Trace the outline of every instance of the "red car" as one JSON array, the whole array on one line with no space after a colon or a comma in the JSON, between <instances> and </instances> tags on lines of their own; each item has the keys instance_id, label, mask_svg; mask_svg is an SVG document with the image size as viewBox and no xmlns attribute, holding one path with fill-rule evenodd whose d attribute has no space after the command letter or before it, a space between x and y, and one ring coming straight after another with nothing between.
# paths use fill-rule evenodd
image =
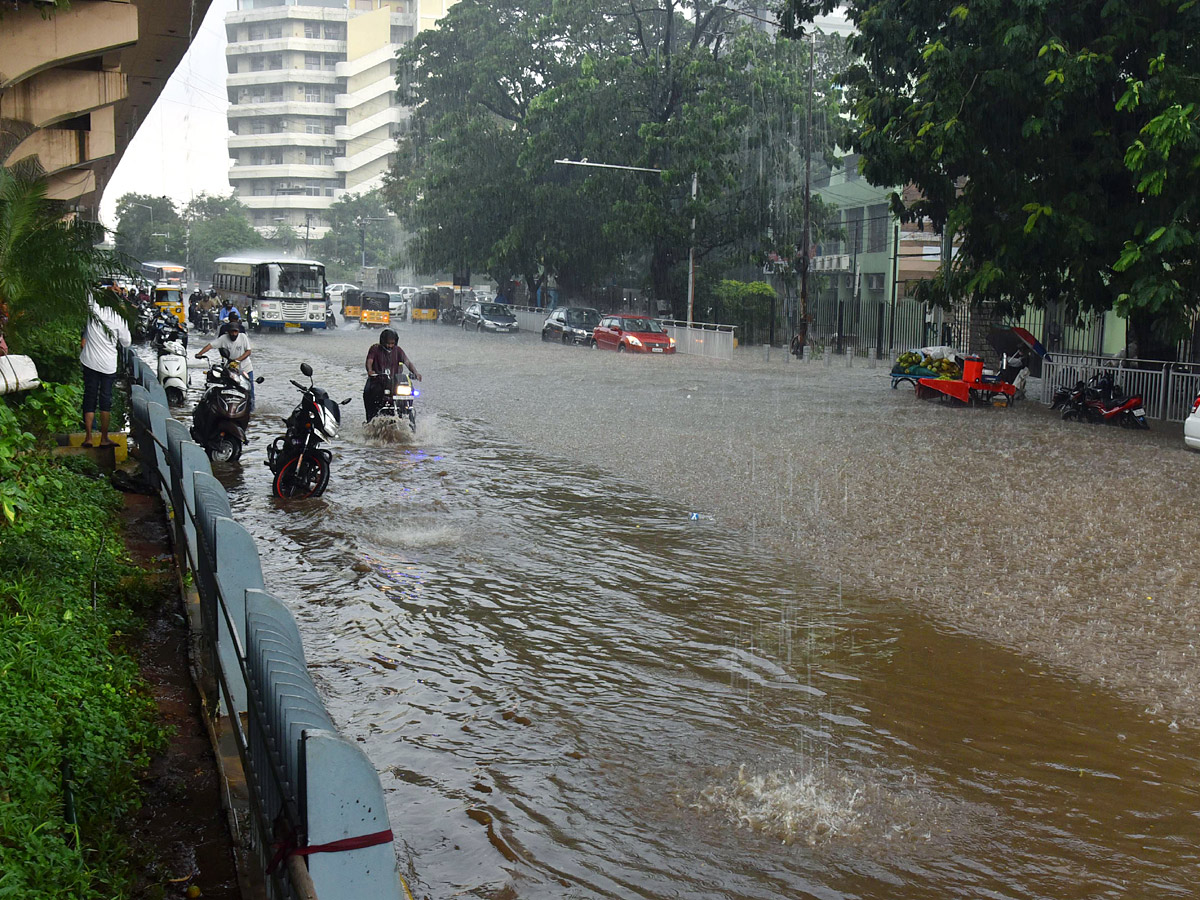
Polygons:
<instances>
[{"instance_id":1,"label":"red car","mask_svg":"<svg viewBox=\"0 0 1200 900\"><path fill-rule=\"evenodd\" d=\"M619 352L676 353L675 340L667 334L661 323L654 319L644 316L604 316L594 330L590 345L592 349L614 349Z\"/></svg>"}]
</instances>

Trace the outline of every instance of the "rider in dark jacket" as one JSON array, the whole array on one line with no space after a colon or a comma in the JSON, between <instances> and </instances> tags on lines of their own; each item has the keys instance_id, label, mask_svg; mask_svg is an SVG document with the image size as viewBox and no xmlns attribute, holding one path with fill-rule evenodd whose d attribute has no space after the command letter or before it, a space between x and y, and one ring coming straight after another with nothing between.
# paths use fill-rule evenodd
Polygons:
<instances>
[{"instance_id":1,"label":"rider in dark jacket","mask_svg":"<svg viewBox=\"0 0 1200 900\"><path fill-rule=\"evenodd\" d=\"M393 379L400 374L403 367L407 366L414 380L421 381L422 377L398 343L397 333L390 328L383 330L378 343L371 346L367 355L365 365L368 376L363 393L363 399L367 422L371 421L378 413L384 402L384 386L387 380L375 376L388 375Z\"/></svg>"}]
</instances>

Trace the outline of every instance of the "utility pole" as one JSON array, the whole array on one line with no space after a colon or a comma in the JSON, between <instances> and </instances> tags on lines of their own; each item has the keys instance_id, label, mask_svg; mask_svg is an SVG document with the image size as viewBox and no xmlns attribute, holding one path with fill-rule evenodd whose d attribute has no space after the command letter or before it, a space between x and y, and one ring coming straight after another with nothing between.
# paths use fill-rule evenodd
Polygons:
<instances>
[{"instance_id":1,"label":"utility pole","mask_svg":"<svg viewBox=\"0 0 1200 900\"><path fill-rule=\"evenodd\" d=\"M810 202L811 188L811 164L812 106L814 87L815 31L812 33L810 43L809 88L807 102L805 143L806 147L805 163L803 245L801 256L800 313L797 329L805 333L805 344L808 319L808 283L809 279L811 238Z\"/></svg>"},{"instance_id":2,"label":"utility pole","mask_svg":"<svg viewBox=\"0 0 1200 900\"><path fill-rule=\"evenodd\" d=\"M305 234L304 255L307 260L309 253L309 240L311 219L312 215L311 212L305 212L305 227L306 229ZM364 245L365 243L365 236L364 238Z\"/></svg>"}]
</instances>

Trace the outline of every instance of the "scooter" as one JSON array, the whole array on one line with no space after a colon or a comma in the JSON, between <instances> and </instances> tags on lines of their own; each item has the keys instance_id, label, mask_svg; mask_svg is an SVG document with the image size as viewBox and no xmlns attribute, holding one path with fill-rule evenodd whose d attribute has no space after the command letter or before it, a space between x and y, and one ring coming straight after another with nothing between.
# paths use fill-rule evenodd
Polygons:
<instances>
[{"instance_id":1,"label":"scooter","mask_svg":"<svg viewBox=\"0 0 1200 900\"><path fill-rule=\"evenodd\" d=\"M230 359L228 349L220 347L221 360L212 365L207 375L207 387L193 411L193 424L190 431L193 440L202 446L213 462L236 462L248 440L246 434L250 412L251 383L248 375L241 370L237 361ZM264 380L261 376L254 381L261 384Z\"/></svg>"},{"instance_id":2,"label":"scooter","mask_svg":"<svg viewBox=\"0 0 1200 900\"><path fill-rule=\"evenodd\" d=\"M247 313L247 319L250 330L257 334L261 332L261 318L257 303L251 303L248 308Z\"/></svg>"},{"instance_id":3,"label":"scooter","mask_svg":"<svg viewBox=\"0 0 1200 900\"><path fill-rule=\"evenodd\" d=\"M1093 424L1108 422L1118 424L1122 427L1144 430L1150 430L1141 395L1124 397L1121 388L1115 384L1110 372L1097 376L1093 376L1088 385L1078 384L1064 405L1062 415L1063 421L1083 421Z\"/></svg>"},{"instance_id":4,"label":"scooter","mask_svg":"<svg viewBox=\"0 0 1200 900\"><path fill-rule=\"evenodd\" d=\"M157 352L157 376L165 391L169 405L173 407L181 406L185 400L188 383L188 375L186 351L187 332L174 316L168 313L157 321L154 333L153 344Z\"/></svg>"},{"instance_id":5,"label":"scooter","mask_svg":"<svg viewBox=\"0 0 1200 900\"><path fill-rule=\"evenodd\" d=\"M413 385L406 370L402 370L394 379L389 373L375 374L370 377L378 380L384 392L384 401L373 417L368 418L367 422L389 419L397 424L403 418L407 418L411 429L415 434L415 399L420 393Z\"/></svg>"},{"instance_id":6,"label":"scooter","mask_svg":"<svg viewBox=\"0 0 1200 900\"><path fill-rule=\"evenodd\" d=\"M330 329L336 329L338 326L338 321L333 309L332 300L327 297L326 300L326 327Z\"/></svg>"},{"instance_id":7,"label":"scooter","mask_svg":"<svg viewBox=\"0 0 1200 900\"><path fill-rule=\"evenodd\" d=\"M326 391L315 386L312 381L313 370L308 363L301 363L301 372L311 380L307 387L292 379L290 383L302 392L300 402L285 421L285 433L277 437L268 448L266 464L274 475L273 494L282 499L305 499L321 495L326 489L330 475L331 451L318 445L337 437L340 424L340 404L331 399ZM347 398L341 405L349 403Z\"/></svg>"}]
</instances>

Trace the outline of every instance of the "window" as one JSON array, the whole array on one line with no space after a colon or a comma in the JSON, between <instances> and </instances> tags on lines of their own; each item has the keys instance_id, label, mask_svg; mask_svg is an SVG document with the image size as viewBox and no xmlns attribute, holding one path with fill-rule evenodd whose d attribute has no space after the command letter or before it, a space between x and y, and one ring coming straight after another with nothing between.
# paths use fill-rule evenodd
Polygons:
<instances>
[{"instance_id":1,"label":"window","mask_svg":"<svg viewBox=\"0 0 1200 900\"><path fill-rule=\"evenodd\" d=\"M309 165L317 166L322 164L322 156L320 150L316 148L308 148L306 152L306 164Z\"/></svg>"},{"instance_id":2,"label":"window","mask_svg":"<svg viewBox=\"0 0 1200 900\"><path fill-rule=\"evenodd\" d=\"M317 53L305 53L305 69L310 70L319 70L321 65L321 55Z\"/></svg>"},{"instance_id":3,"label":"window","mask_svg":"<svg viewBox=\"0 0 1200 900\"><path fill-rule=\"evenodd\" d=\"M282 54L268 54L267 61L267 68L271 70L279 70L283 68L283 63Z\"/></svg>"},{"instance_id":4,"label":"window","mask_svg":"<svg viewBox=\"0 0 1200 900\"><path fill-rule=\"evenodd\" d=\"M249 30L249 41L260 41L264 39L265 33L263 26L259 25L257 26L251 26Z\"/></svg>"},{"instance_id":5,"label":"window","mask_svg":"<svg viewBox=\"0 0 1200 900\"><path fill-rule=\"evenodd\" d=\"M307 120L305 127L305 132L309 134L318 134L322 133L322 125L320 120Z\"/></svg>"},{"instance_id":6,"label":"window","mask_svg":"<svg viewBox=\"0 0 1200 900\"><path fill-rule=\"evenodd\" d=\"M305 98L304 96L305 102L316 103L321 101L321 93L319 88L310 86L305 88Z\"/></svg>"},{"instance_id":7,"label":"window","mask_svg":"<svg viewBox=\"0 0 1200 900\"><path fill-rule=\"evenodd\" d=\"M277 86L272 86L270 90L270 98L272 102L282 102L284 98L284 93L282 84Z\"/></svg>"},{"instance_id":8,"label":"window","mask_svg":"<svg viewBox=\"0 0 1200 900\"><path fill-rule=\"evenodd\" d=\"M868 235L867 252L884 252L887 247L888 208L886 204L871 205L867 210L868 220Z\"/></svg>"},{"instance_id":9,"label":"window","mask_svg":"<svg viewBox=\"0 0 1200 900\"><path fill-rule=\"evenodd\" d=\"M344 31L342 25L326 23L324 27L324 35L326 40L344 40Z\"/></svg>"},{"instance_id":10,"label":"window","mask_svg":"<svg viewBox=\"0 0 1200 900\"><path fill-rule=\"evenodd\" d=\"M336 90L331 88L327 88L324 93L324 102L332 104L336 102Z\"/></svg>"},{"instance_id":11,"label":"window","mask_svg":"<svg viewBox=\"0 0 1200 900\"><path fill-rule=\"evenodd\" d=\"M282 24L273 24L268 27L267 34L269 39L279 39L283 37Z\"/></svg>"},{"instance_id":12,"label":"window","mask_svg":"<svg viewBox=\"0 0 1200 900\"><path fill-rule=\"evenodd\" d=\"M413 36L413 29L411 26L399 25L391 25L390 41L394 44L402 44L411 40Z\"/></svg>"},{"instance_id":13,"label":"window","mask_svg":"<svg viewBox=\"0 0 1200 900\"><path fill-rule=\"evenodd\" d=\"M260 55L255 55L250 58L250 68L252 72L263 71L265 67L265 58Z\"/></svg>"},{"instance_id":14,"label":"window","mask_svg":"<svg viewBox=\"0 0 1200 900\"><path fill-rule=\"evenodd\" d=\"M251 92L251 102L256 103L264 103L266 97L265 92L261 89L257 89Z\"/></svg>"},{"instance_id":15,"label":"window","mask_svg":"<svg viewBox=\"0 0 1200 900\"><path fill-rule=\"evenodd\" d=\"M319 39L321 30L320 23L314 22L304 22L304 34L305 38L314 39Z\"/></svg>"},{"instance_id":16,"label":"window","mask_svg":"<svg viewBox=\"0 0 1200 900\"><path fill-rule=\"evenodd\" d=\"M323 58L323 68L327 70L334 70L339 59L336 54L325 54Z\"/></svg>"},{"instance_id":17,"label":"window","mask_svg":"<svg viewBox=\"0 0 1200 900\"><path fill-rule=\"evenodd\" d=\"M263 119L255 119L252 123L251 128L252 134L259 135L267 133L267 122Z\"/></svg>"}]
</instances>

